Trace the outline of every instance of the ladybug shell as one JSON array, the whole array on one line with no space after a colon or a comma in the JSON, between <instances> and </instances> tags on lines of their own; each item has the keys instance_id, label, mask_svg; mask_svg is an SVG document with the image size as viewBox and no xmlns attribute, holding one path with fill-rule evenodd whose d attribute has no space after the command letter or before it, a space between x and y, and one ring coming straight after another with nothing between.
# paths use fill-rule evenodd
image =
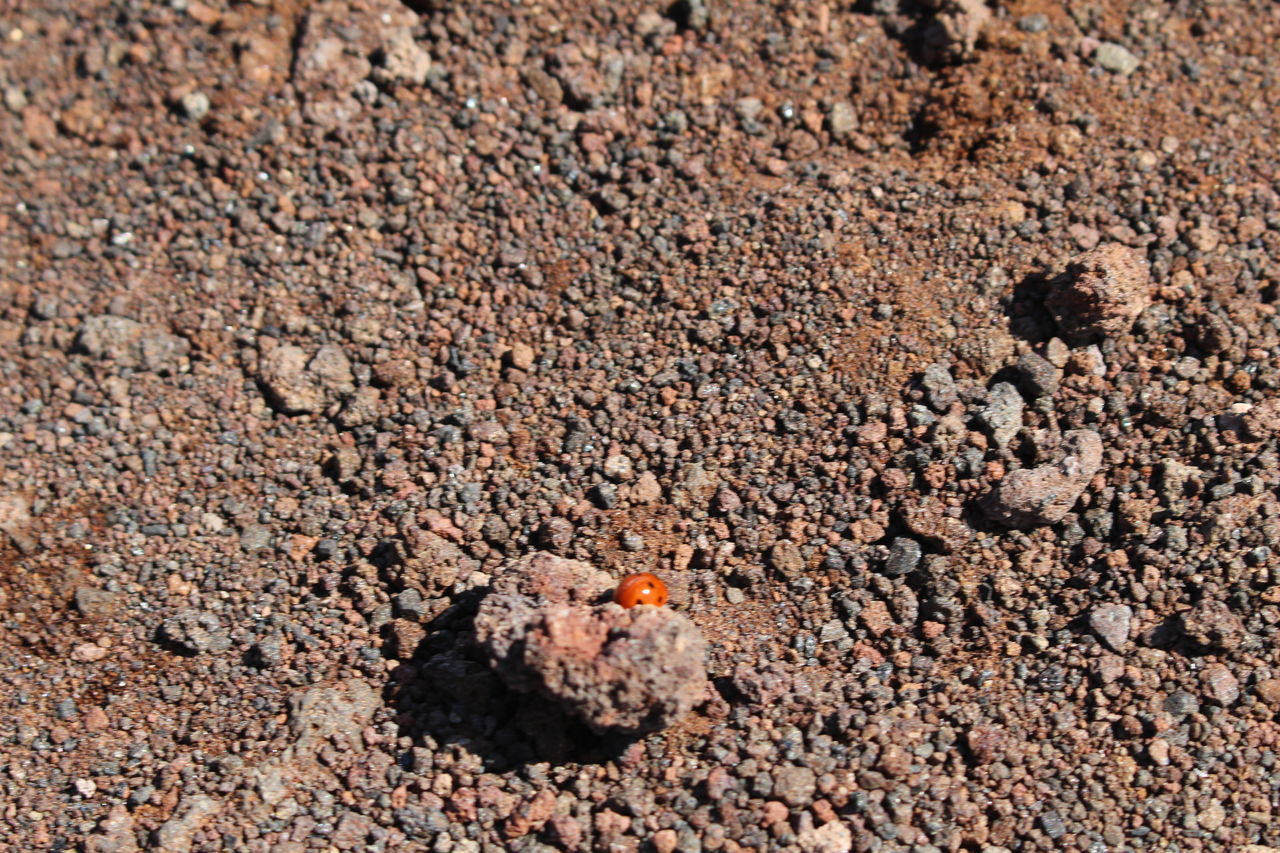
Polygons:
<instances>
[{"instance_id":1,"label":"ladybug shell","mask_svg":"<svg viewBox=\"0 0 1280 853\"><path fill-rule=\"evenodd\" d=\"M614 601L624 608L629 608L640 605L664 606L669 598L668 589L663 581L651 573L639 573L629 575L620 582L614 594Z\"/></svg>"}]
</instances>

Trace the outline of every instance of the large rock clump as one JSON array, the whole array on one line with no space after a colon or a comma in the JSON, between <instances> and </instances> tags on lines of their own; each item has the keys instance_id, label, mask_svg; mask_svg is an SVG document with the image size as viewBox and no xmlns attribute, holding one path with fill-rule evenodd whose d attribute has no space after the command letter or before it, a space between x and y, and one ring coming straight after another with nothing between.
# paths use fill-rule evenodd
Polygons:
<instances>
[{"instance_id":1,"label":"large rock clump","mask_svg":"<svg viewBox=\"0 0 1280 853\"><path fill-rule=\"evenodd\" d=\"M1016 470L1006 475L984 501L988 517L1009 527L1024 528L1057 523L1069 512L1102 464L1103 444L1096 433L1090 430L1073 430L1064 434L1060 456L1057 461L1032 468Z\"/></svg>"},{"instance_id":2,"label":"large rock clump","mask_svg":"<svg viewBox=\"0 0 1280 853\"><path fill-rule=\"evenodd\" d=\"M1139 251L1117 243L1099 246L1073 258L1064 272L1052 281L1046 304L1066 337L1077 344L1094 339L1119 335L1128 331L1136 319L1150 304L1150 271L1147 263Z\"/></svg>"},{"instance_id":3,"label":"large rock clump","mask_svg":"<svg viewBox=\"0 0 1280 853\"><path fill-rule=\"evenodd\" d=\"M493 668L508 686L520 692L537 692L555 701L595 731L637 735L665 728L686 714L706 696L705 639L688 618L668 608L641 606L625 610L609 599L614 579L584 563L539 552L514 562L494 583L492 592L482 601L475 622L475 636Z\"/></svg>"},{"instance_id":4,"label":"large rock clump","mask_svg":"<svg viewBox=\"0 0 1280 853\"><path fill-rule=\"evenodd\" d=\"M261 359L258 378L270 403L281 413L289 415L312 413L322 410L330 403L350 395L355 391L354 377L348 360L341 348L335 345L323 345L310 357L302 348L291 345L281 345L274 348Z\"/></svg>"},{"instance_id":5,"label":"large rock clump","mask_svg":"<svg viewBox=\"0 0 1280 853\"><path fill-rule=\"evenodd\" d=\"M120 367L159 372L174 372L183 365L190 350L189 342L158 327L145 325L129 318L111 315L95 315L83 319L74 342L74 350L99 359L114 361Z\"/></svg>"}]
</instances>

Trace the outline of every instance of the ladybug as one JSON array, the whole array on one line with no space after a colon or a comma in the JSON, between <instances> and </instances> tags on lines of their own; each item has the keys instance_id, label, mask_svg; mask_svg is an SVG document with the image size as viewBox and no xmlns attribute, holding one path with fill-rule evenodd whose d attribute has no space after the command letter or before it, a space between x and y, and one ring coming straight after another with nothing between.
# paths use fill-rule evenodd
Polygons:
<instances>
[{"instance_id":1,"label":"ladybug","mask_svg":"<svg viewBox=\"0 0 1280 853\"><path fill-rule=\"evenodd\" d=\"M651 573L638 573L626 576L619 584L614 595L614 601L624 608L629 608L639 605L663 606L667 603L669 596L667 587L663 581Z\"/></svg>"}]
</instances>

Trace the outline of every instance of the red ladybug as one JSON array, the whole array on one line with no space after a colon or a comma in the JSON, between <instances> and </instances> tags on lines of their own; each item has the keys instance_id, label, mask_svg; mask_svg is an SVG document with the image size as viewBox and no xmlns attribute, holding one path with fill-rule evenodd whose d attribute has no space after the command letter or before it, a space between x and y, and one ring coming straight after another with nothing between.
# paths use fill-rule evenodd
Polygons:
<instances>
[{"instance_id":1,"label":"red ladybug","mask_svg":"<svg viewBox=\"0 0 1280 853\"><path fill-rule=\"evenodd\" d=\"M614 594L614 601L624 608L630 608L640 604L656 606L664 606L669 598L668 590L664 582L651 573L638 573L629 575L620 582Z\"/></svg>"}]
</instances>

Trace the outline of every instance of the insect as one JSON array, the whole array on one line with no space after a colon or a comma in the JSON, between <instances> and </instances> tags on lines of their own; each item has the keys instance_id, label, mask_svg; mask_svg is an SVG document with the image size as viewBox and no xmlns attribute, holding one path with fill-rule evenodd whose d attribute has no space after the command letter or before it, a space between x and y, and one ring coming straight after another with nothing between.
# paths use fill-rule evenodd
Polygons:
<instances>
[{"instance_id":1,"label":"insect","mask_svg":"<svg viewBox=\"0 0 1280 853\"><path fill-rule=\"evenodd\" d=\"M626 609L640 604L662 606L667 603L669 596L667 587L663 581L651 573L639 573L626 576L619 584L614 595L614 601Z\"/></svg>"}]
</instances>

